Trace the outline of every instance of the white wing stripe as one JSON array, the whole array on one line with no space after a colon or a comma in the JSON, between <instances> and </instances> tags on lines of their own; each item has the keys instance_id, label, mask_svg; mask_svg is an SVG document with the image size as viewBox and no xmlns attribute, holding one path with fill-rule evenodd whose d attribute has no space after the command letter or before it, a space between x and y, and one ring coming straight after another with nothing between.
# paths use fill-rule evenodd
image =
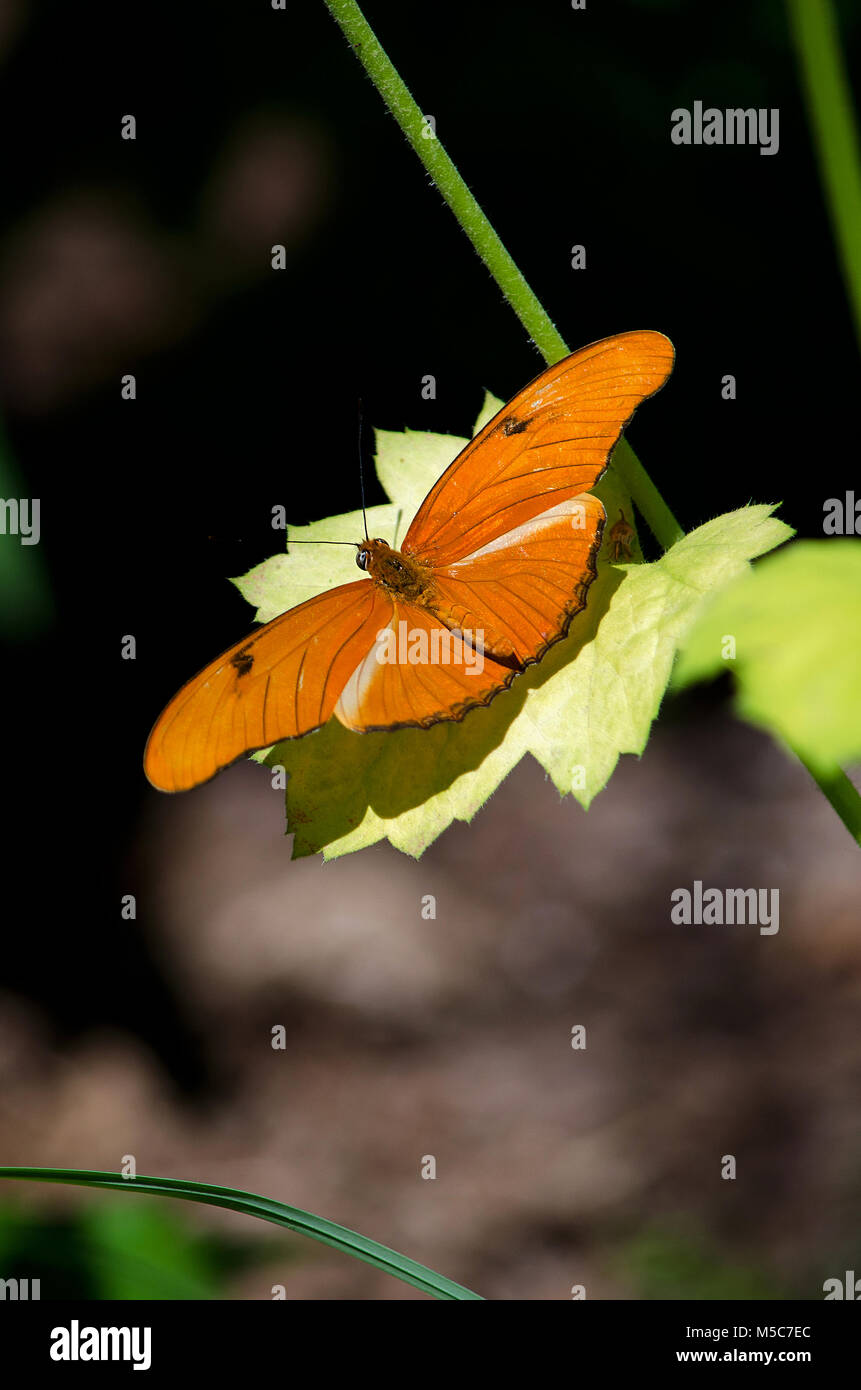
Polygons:
<instances>
[{"instance_id":1,"label":"white wing stripe","mask_svg":"<svg viewBox=\"0 0 861 1390\"><path fill-rule=\"evenodd\" d=\"M495 540L446 567L448 573L454 574L462 566L468 565L479 558L514 547L523 542L536 539L536 531L542 530L543 526L565 516L583 517L582 530L586 530L586 517L590 505L599 507L603 513L602 503L592 494L582 493L539 514L526 522L503 534Z\"/></svg>"}]
</instances>

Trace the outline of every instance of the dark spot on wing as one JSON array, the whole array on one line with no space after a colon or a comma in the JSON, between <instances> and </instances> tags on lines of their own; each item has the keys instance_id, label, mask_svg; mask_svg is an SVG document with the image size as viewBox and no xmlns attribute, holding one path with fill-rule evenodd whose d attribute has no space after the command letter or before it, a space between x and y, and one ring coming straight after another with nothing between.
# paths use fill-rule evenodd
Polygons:
<instances>
[{"instance_id":1,"label":"dark spot on wing","mask_svg":"<svg viewBox=\"0 0 861 1390\"><path fill-rule=\"evenodd\" d=\"M530 419L520 420L515 416L512 415L505 418L502 424L502 433L507 436L523 432L527 429L528 424L530 423Z\"/></svg>"},{"instance_id":2,"label":"dark spot on wing","mask_svg":"<svg viewBox=\"0 0 861 1390\"><path fill-rule=\"evenodd\" d=\"M248 674L252 669L254 662L254 658L247 649L237 652L231 659L231 663L236 670L238 675L241 676Z\"/></svg>"}]
</instances>

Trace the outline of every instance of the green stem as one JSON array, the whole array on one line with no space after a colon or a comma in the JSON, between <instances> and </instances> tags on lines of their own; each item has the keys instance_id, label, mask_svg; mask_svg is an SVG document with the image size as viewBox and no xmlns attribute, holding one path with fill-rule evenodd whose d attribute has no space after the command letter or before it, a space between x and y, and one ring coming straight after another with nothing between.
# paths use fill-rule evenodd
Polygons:
<instances>
[{"instance_id":1,"label":"green stem","mask_svg":"<svg viewBox=\"0 0 861 1390\"><path fill-rule=\"evenodd\" d=\"M794 749L795 755L802 763L834 809L855 841L861 845L861 796L846 774L840 769L826 776L818 771Z\"/></svg>"},{"instance_id":2,"label":"green stem","mask_svg":"<svg viewBox=\"0 0 861 1390\"><path fill-rule=\"evenodd\" d=\"M328 7L403 132L503 294L548 365L567 355L571 351L514 261L435 133L431 134L426 118L373 32L355 0L325 0ZM614 468L660 544L667 550L685 534L628 443L623 439L613 455Z\"/></svg>"},{"instance_id":3,"label":"green stem","mask_svg":"<svg viewBox=\"0 0 861 1390\"><path fill-rule=\"evenodd\" d=\"M354 0L326 0L327 5L384 101L504 295L548 363L556 362L569 353L568 347L489 221L438 138L430 133L425 117Z\"/></svg>"},{"instance_id":4,"label":"green stem","mask_svg":"<svg viewBox=\"0 0 861 1390\"><path fill-rule=\"evenodd\" d=\"M839 35L831 0L787 0L790 24L794 40L827 203L843 272L854 314L856 331L861 347L861 156L855 123L850 86L841 53Z\"/></svg>"},{"instance_id":5,"label":"green stem","mask_svg":"<svg viewBox=\"0 0 861 1390\"><path fill-rule=\"evenodd\" d=\"M184 1180L140 1175L132 1178L101 1170L56 1169L28 1167L0 1167L0 1178L67 1184L139 1194L167 1196L233 1210L271 1222L349 1254L439 1299L458 1301L481 1300L481 1296L409 1258L365 1236L313 1214L266 1197L231 1188Z\"/></svg>"},{"instance_id":6,"label":"green stem","mask_svg":"<svg viewBox=\"0 0 861 1390\"><path fill-rule=\"evenodd\" d=\"M684 537L684 531L643 466L624 435L614 450L612 457L612 466L640 511L650 530L665 551Z\"/></svg>"}]
</instances>

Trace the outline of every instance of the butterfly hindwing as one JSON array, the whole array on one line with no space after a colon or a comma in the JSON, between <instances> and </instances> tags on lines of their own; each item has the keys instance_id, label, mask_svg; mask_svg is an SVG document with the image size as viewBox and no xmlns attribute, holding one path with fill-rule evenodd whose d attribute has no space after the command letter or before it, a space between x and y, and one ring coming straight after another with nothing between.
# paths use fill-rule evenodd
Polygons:
<instances>
[{"instance_id":1,"label":"butterfly hindwing","mask_svg":"<svg viewBox=\"0 0 861 1390\"><path fill-rule=\"evenodd\" d=\"M443 720L459 720L474 706L487 704L499 690L510 684L517 671L497 663L438 621L425 609L397 598L393 603L391 616L372 648L346 684L333 713L348 728L361 732L418 726L427 727Z\"/></svg>"},{"instance_id":2,"label":"butterfly hindwing","mask_svg":"<svg viewBox=\"0 0 861 1390\"><path fill-rule=\"evenodd\" d=\"M527 662L538 660L548 646L566 632L573 616L585 606L588 589L597 572L596 565L605 515L602 503L592 494L583 494L545 511L460 561L433 571L434 595L432 612L449 626L478 632L485 652L504 662L512 661L521 669Z\"/></svg>"}]
</instances>

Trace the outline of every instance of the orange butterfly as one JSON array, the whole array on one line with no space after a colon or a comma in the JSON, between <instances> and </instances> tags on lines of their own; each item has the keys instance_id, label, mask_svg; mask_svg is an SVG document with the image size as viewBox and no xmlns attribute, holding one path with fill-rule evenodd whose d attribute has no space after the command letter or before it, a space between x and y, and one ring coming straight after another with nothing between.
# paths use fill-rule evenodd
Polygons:
<instances>
[{"instance_id":1,"label":"orange butterfly","mask_svg":"<svg viewBox=\"0 0 861 1390\"><path fill-rule=\"evenodd\" d=\"M185 790L204 782L243 755L321 727L334 715L347 728L363 733L461 719L470 709L488 702L566 633L594 578L605 515L601 502L590 494L636 406L659 390L673 369L673 347L662 334L646 331L621 334L589 345L551 367L526 387L480 431L445 471L421 505L398 552L380 538L356 543L357 563L371 578L338 586L285 612L221 655L178 692L160 716L148 740L144 764L149 782L165 792Z\"/></svg>"}]
</instances>

